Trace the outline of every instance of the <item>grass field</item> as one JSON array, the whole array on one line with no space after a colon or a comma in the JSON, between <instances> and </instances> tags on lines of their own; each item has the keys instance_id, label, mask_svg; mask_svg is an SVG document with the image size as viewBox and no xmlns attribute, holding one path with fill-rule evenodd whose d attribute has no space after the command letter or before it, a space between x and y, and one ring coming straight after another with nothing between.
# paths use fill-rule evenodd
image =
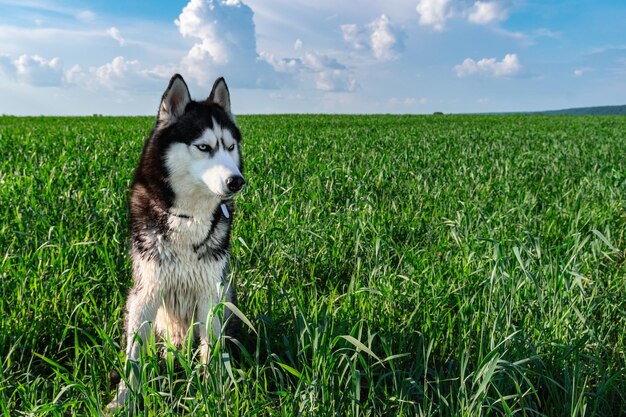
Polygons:
<instances>
[{"instance_id":1,"label":"grass field","mask_svg":"<svg viewBox=\"0 0 626 417\"><path fill-rule=\"evenodd\" d=\"M247 186L239 198L233 239L232 272L236 278L240 309L250 321L233 344L214 343L207 371L202 371L190 352L170 349L166 361L147 354L140 365L144 381L137 393L136 415L281 416L625 416L626 412L626 117L490 116L282 116L240 116ZM128 249L127 189L143 142L153 123L153 118L1 118L0 123L0 411L6 415L63 416L97 415L114 394L115 372L123 373L124 359L121 349L124 298L131 282ZM230 369L221 358L226 350L235 358Z\"/></svg>"}]
</instances>

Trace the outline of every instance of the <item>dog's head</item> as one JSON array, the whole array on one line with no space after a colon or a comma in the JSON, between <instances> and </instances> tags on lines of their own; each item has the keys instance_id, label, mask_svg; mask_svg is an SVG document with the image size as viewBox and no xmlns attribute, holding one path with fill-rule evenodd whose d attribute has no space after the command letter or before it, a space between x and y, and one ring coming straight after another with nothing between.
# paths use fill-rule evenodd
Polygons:
<instances>
[{"instance_id":1,"label":"dog's head","mask_svg":"<svg viewBox=\"0 0 626 417\"><path fill-rule=\"evenodd\" d=\"M217 79L208 98L203 101L195 101L191 99L187 85L181 76L176 74L171 79L163 95L160 105L155 129L151 139L161 151L161 157L168 172L167 181L175 194L194 194L203 193L210 197L228 199L241 190L245 182L242 173L242 163L240 146L241 135L231 111L230 94L224 78Z\"/></svg>"}]
</instances>

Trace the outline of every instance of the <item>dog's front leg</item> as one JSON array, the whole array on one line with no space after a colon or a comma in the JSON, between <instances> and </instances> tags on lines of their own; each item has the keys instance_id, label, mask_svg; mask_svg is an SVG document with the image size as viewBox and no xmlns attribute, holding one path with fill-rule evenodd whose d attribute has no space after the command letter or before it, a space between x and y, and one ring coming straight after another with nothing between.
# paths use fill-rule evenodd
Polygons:
<instances>
[{"instance_id":1,"label":"dog's front leg","mask_svg":"<svg viewBox=\"0 0 626 417\"><path fill-rule=\"evenodd\" d=\"M159 297L154 294L148 294L133 288L129 294L127 302L126 357L125 372L131 389L135 390L138 384L139 371L138 367L141 348L144 346L150 334L150 323L154 322L159 305ZM119 384L117 393L113 400L107 405L107 411L113 412L121 408L126 402L129 396L129 388L122 378Z\"/></svg>"},{"instance_id":2,"label":"dog's front leg","mask_svg":"<svg viewBox=\"0 0 626 417\"><path fill-rule=\"evenodd\" d=\"M200 357L202 365L206 365L208 361L209 345L209 337L208 324L210 320L212 333L215 338L219 337L221 332L221 324L218 316L212 311L213 305L210 295L207 295L199 301L196 309L197 317L196 329L200 340Z\"/></svg>"}]
</instances>

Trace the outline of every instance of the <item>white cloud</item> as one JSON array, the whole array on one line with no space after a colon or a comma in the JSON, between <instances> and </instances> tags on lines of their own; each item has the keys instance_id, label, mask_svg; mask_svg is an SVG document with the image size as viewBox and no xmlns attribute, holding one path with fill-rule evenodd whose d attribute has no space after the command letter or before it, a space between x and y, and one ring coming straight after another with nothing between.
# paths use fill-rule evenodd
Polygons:
<instances>
[{"instance_id":1,"label":"white cloud","mask_svg":"<svg viewBox=\"0 0 626 417\"><path fill-rule=\"evenodd\" d=\"M511 31L501 28L496 28L495 31L497 34L514 39L518 41L523 45L528 46L532 45L533 43L532 39L527 35L521 32Z\"/></svg>"},{"instance_id":2,"label":"white cloud","mask_svg":"<svg viewBox=\"0 0 626 417\"><path fill-rule=\"evenodd\" d=\"M142 72L139 61L137 60L128 60L121 56L117 56L109 63L103 65L92 70L98 83L110 89L114 89L129 82L130 78L136 78L136 76Z\"/></svg>"},{"instance_id":3,"label":"white cloud","mask_svg":"<svg viewBox=\"0 0 626 417\"><path fill-rule=\"evenodd\" d=\"M585 68L579 68L574 70L573 75L576 77L581 77L592 70L592 69L588 67L583 67Z\"/></svg>"},{"instance_id":4,"label":"white cloud","mask_svg":"<svg viewBox=\"0 0 626 417\"><path fill-rule=\"evenodd\" d=\"M303 45L303 42L299 38L295 41L294 45L294 49L297 50L301 50Z\"/></svg>"},{"instance_id":5,"label":"white cloud","mask_svg":"<svg viewBox=\"0 0 626 417\"><path fill-rule=\"evenodd\" d=\"M556 32L546 28L539 28L534 31L534 35L537 37L543 37L555 39L560 39L562 35L560 32Z\"/></svg>"},{"instance_id":6,"label":"white cloud","mask_svg":"<svg viewBox=\"0 0 626 417\"><path fill-rule=\"evenodd\" d=\"M470 58L465 59L462 64L455 66L454 69L458 77L465 77L475 75L491 76L496 78L503 77L511 77L519 75L523 68L516 54L508 54L499 62L496 58L484 58L478 61L475 61Z\"/></svg>"},{"instance_id":7,"label":"white cloud","mask_svg":"<svg viewBox=\"0 0 626 417\"><path fill-rule=\"evenodd\" d=\"M351 92L355 91L358 85L353 75L349 71L338 69L331 69L329 70L324 70L317 73L315 78L316 88L319 90L329 92Z\"/></svg>"},{"instance_id":8,"label":"white cloud","mask_svg":"<svg viewBox=\"0 0 626 417\"><path fill-rule=\"evenodd\" d=\"M79 20L86 22L91 22L95 20L96 19L96 15L93 11L89 10L81 10L76 12L75 13L75 17Z\"/></svg>"},{"instance_id":9,"label":"white cloud","mask_svg":"<svg viewBox=\"0 0 626 417\"><path fill-rule=\"evenodd\" d=\"M432 26L435 30L440 31L444 29L447 21L452 18L460 18L465 19L469 22L475 24L483 25L498 21L502 21L508 18L509 11L504 1L476 1L472 4L467 2L461 2L449 0L418 0L416 10L419 15L419 24L426 26Z\"/></svg>"},{"instance_id":10,"label":"white cloud","mask_svg":"<svg viewBox=\"0 0 626 417\"><path fill-rule=\"evenodd\" d=\"M276 77L270 66L264 61L259 59L256 49L256 36L252 9L239 0L190 0L175 22L182 36L196 38L200 41L195 43L181 62L182 70L201 85L211 85L216 76L226 73L230 81L239 87L275 87Z\"/></svg>"},{"instance_id":11,"label":"white cloud","mask_svg":"<svg viewBox=\"0 0 626 417\"><path fill-rule=\"evenodd\" d=\"M340 27L342 31L344 41L350 44L353 48L358 50L366 48L367 44L367 36L363 31L359 29L358 25L354 24L345 24Z\"/></svg>"},{"instance_id":12,"label":"white cloud","mask_svg":"<svg viewBox=\"0 0 626 417\"><path fill-rule=\"evenodd\" d=\"M97 67L91 67L85 70L79 65L74 65L69 69L65 68L59 58L46 59L37 55L22 55L16 59L6 56L0 56L0 72L22 84L38 87L65 87L76 86L93 90L105 89L113 91L136 90L155 87L163 83L170 76L173 71L157 67L149 69L143 67L138 60L128 60L121 56L116 57L110 62Z\"/></svg>"},{"instance_id":13,"label":"white cloud","mask_svg":"<svg viewBox=\"0 0 626 417\"><path fill-rule=\"evenodd\" d=\"M248 7L236 7L220 1L206 0L191 0L184 8L175 23L179 28L180 33L185 37L192 37L200 39L201 43L196 43L188 55L197 59L204 55L208 56L215 64L227 64L232 57L229 51L229 44L244 43L249 48L250 41L255 41L253 33L249 33L248 29L241 24L245 21L252 20L252 10ZM237 26L226 27L225 22L236 22L237 18L242 19Z\"/></svg>"},{"instance_id":14,"label":"white cloud","mask_svg":"<svg viewBox=\"0 0 626 417\"><path fill-rule=\"evenodd\" d=\"M368 27L371 31L370 42L371 40L371 47L375 58L382 61L386 61L394 59L403 51L404 47L402 39L404 37L404 33L398 28L394 27L387 16L383 14L380 18L375 20L368 25Z\"/></svg>"},{"instance_id":15,"label":"white cloud","mask_svg":"<svg viewBox=\"0 0 626 417\"><path fill-rule=\"evenodd\" d=\"M451 17L453 13L452 9L451 0L419 0L416 9L420 16L419 21L420 25L430 26L439 31L443 30L446 20Z\"/></svg>"},{"instance_id":16,"label":"white cloud","mask_svg":"<svg viewBox=\"0 0 626 417\"><path fill-rule=\"evenodd\" d=\"M119 30L115 27L110 27L112 28L107 29L106 33L118 42L120 46L124 46L126 45L126 41L122 36Z\"/></svg>"},{"instance_id":17,"label":"white cloud","mask_svg":"<svg viewBox=\"0 0 626 417\"><path fill-rule=\"evenodd\" d=\"M302 62L303 64L314 71L321 71L329 69L336 70L344 70L347 68L336 59L326 55L314 52L307 52L303 55Z\"/></svg>"},{"instance_id":18,"label":"white cloud","mask_svg":"<svg viewBox=\"0 0 626 417\"><path fill-rule=\"evenodd\" d=\"M78 64L74 64L70 69L65 71L65 78L68 84L79 85L81 84L85 86L90 79L87 75Z\"/></svg>"},{"instance_id":19,"label":"white cloud","mask_svg":"<svg viewBox=\"0 0 626 417\"><path fill-rule=\"evenodd\" d=\"M499 21L506 20L508 16L508 11L501 4L494 1L490 2L480 1L476 1L473 6L469 11L468 20L472 23L484 25L484 24L488 24L494 21Z\"/></svg>"},{"instance_id":20,"label":"white cloud","mask_svg":"<svg viewBox=\"0 0 626 417\"><path fill-rule=\"evenodd\" d=\"M302 70L303 66L302 59L300 58L289 57L287 58L278 58L273 54L266 52L260 51L260 57L274 68L274 70L280 73L294 74Z\"/></svg>"},{"instance_id":21,"label":"white cloud","mask_svg":"<svg viewBox=\"0 0 626 417\"><path fill-rule=\"evenodd\" d=\"M66 72L66 79L73 84L86 87L92 90L98 90L103 89L113 91L151 91L155 89L161 88L174 72L177 72L177 68L172 65L149 67L142 65L139 60L129 60L122 56L117 56L110 62L97 67L90 67L87 71L83 71L76 66Z\"/></svg>"},{"instance_id":22,"label":"white cloud","mask_svg":"<svg viewBox=\"0 0 626 417\"><path fill-rule=\"evenodd\" d=\"M355 24L345 24L341 26L344 41L350 44L354 49L358 50L369 49L375 58L380 61L388 61L397 58L404 49L403 39L405 36L404 32L398 27L394 26L386 15L382 15L362 28Z\"/></svg>"},{"instance_id":23,"label":"white cloud","mask_svg":"<svg viewBox=\"0 0 626 417\"><path fill-rule=\"evenodd\" d=\"M21 83L36 86L46 87L63 85L65 81L64 73L61 61L56 57L49 60L37 55L28 55L24 54L13 60L10 56L5 55L0 57L0 70L8 77Z\"/></svg>"},{"instance_id":24,"label":"white cloud","mask_svg":"<svg viewBox=\"0 0 626 417\"><path fill-rule=\"evenodd\" d=\"M289 75L301 83L306 84L310 79L317 90L329 92L350 92L355 91L358 87L358 83L353 73L344 65L334 58L321 53L306 51L299 57L278 58L272 54L261 52L262 58L272 66L274 70L280 73Z\"/></svg>"}]
</instances>

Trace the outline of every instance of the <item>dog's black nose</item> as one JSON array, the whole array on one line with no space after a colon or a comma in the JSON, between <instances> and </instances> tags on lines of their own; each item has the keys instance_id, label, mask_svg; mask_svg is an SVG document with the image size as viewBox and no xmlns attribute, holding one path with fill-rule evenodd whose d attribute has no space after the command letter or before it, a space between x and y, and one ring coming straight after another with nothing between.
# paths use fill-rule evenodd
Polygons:
<instances>
[{"instance_id":1,"label":"dog's black nose","mask_svg":"<svg viewBox=\"0 0 626 417\"><path fill-rule=\"evenodd\" d=\"M236 175L237 176L232 176L226 179L226 184L229 190L234 193L240 191L244 184L245 184L245 180L242 176Z\"/></svg>"}]
</instances>

